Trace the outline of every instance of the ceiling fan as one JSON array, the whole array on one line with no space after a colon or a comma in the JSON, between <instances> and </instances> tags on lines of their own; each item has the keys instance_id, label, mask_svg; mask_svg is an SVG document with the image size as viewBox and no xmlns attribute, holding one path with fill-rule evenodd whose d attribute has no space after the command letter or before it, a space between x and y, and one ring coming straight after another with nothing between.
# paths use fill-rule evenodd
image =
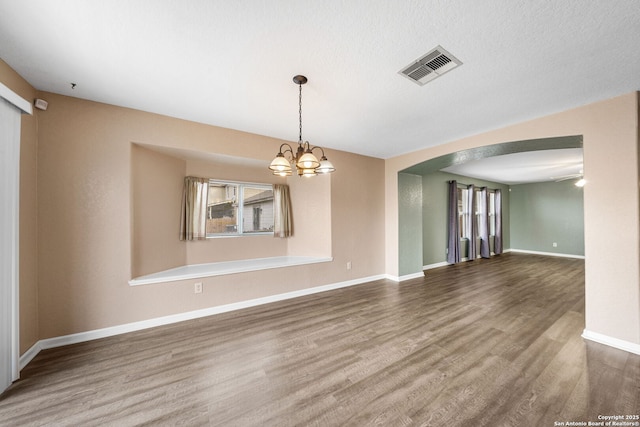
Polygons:
<instances>
[{"instance_id":1,"label":"ceiling fan","mask_svg":"<svg viewBox=\"0 0 640 427\"><path fill-rule=\"evenodd\" d=\"M586 183L584 179L583 172L582 168L579 172L579 173L563 175L563 176L553 177L551 178L556 182L560 182L568 180L577 179L575 185L579 187L583 187Z\"/></svg>"}]
</instances>

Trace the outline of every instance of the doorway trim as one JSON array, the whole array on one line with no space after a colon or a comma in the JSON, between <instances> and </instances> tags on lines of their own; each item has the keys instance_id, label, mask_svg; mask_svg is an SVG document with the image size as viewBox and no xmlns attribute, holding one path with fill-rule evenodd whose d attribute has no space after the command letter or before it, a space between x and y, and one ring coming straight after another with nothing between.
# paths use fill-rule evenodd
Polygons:
<instances>
[{"instance_id":1,"label":"doorway trim","mask_svg":"<svg viewBox=\"0 0 640 427\"><path fill-rule=\"evenodd\" d=\"M1 284L9 289L3 289L2 293L8 296L9 315L7 319L7 330L3 331L9 339L10 345L6 355L10 362L9 366L2 366L3 370L8 368L11 372L3 372L3 377L12 381L18 380L20 370L19 361L19 233L20 167L20 145L21 121L18 117L17 123L14 118L9 121L15 133L9 133L8 141L4 141L6 153L2 162L2 168L3 192L2 197L4 201L2 227L8 231L8 242L2 250L2 263L8 267L6 282ZM6 86L0 82L0 97L10 106L16 108L16 114L32 114L31 103L22 98ZM1 391L5 390L4 378Z\"/></svg>"}]
</instances>

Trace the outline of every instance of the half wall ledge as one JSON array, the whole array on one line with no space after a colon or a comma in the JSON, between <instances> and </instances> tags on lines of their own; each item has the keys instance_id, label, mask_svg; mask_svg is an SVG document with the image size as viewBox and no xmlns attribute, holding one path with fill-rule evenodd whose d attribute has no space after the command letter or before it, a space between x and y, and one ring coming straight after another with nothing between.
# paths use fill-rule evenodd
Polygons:
<instances>
[{"instance_id":1,"label":"half wall ledge","mask_svg":"<svg viewBox=\"0 0 640 427\"><path fill-rule=\"evenodd\" d=\"M332 257L290 256L273 257L219 262L202 264L186 265L134 278L128 281L130 286L134 286L209 277L255 271L311 264L334 261Z\"/></svg>"}]
</instances>

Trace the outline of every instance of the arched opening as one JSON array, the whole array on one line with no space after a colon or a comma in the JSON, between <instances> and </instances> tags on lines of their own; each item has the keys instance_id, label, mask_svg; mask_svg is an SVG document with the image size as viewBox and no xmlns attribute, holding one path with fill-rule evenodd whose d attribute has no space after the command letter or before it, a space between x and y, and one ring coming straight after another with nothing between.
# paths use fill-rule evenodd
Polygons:
<instances>
[{"instance_id":1,"label":"arched opening","mask_svg":"<svg viewBox=\"0 0 640 427\"><path fill-rule=\"evenodd\" d=\"M556 150L577 149L581 154L583 139L581 135L515 141L485 146L450 153L413 165L398 172L399 228L399 276L404 278L421 275L424 267L446 265L446 180L457 178L445 170L455 166L492 157L512 155L518 153L538 152L544 150ZM511 250L511 226L519 227L517 234L520 251L545 252L537 241L525 242L522 237L531 234L522 215L512 221L510 215L509 183L489 181L472 177L463 177L463 182L478 185L500 187L506 196L503 200L505 216L505 249ZM576 256L584 255L584 229L582 223L582 194L580 193L570 211L580 210L575 215L580 220L567 222L565 218L557 220L574 225L579 223L580 227L569 230L564 234L580 233L578 247L569 249ZM552 245L557 243L554 237L558 230L550 223L548 232L535 234L536 239L549 239L550 253L562 253L563 247L557 248ZM521 204L530 202L529 196L519 196L516 206L513 210L519 212L523 211ZM520 188L532 194L533 188ZM553 177L553 172L549 171L546 179ZM574 239L569 235L565 238L570 241ZM565 187L573 184L566 182ZM534 191L541 192L540 187Z\"/></svg>"},{"instance_id":2,"label":"arched opening","mask_svg":"<svg viewBox=\"0 0 640 427\"><path fill-rule=\"evenodd\" d=\"M585 338L640 354L639 255L638 237L640 226L638 220L639 193L638 186L638 93L633 93L472 136L390 159L386 164L385 198L394 201L386 206L386 242L385 265L388 273L394 280L403 280L407 274L423 274L417 264L399 266L399 259L407 250L406 242L400 242L399 235L400 224L403 220L403 197L399 193L399 179L413 175L399 173L425 160L433 159L454 152L501 142L532 140L543 142L550 136L579 135L583 136L584 170L587 185L583 188L584 206L585 271Z\"/></svg>"}]
</instances>

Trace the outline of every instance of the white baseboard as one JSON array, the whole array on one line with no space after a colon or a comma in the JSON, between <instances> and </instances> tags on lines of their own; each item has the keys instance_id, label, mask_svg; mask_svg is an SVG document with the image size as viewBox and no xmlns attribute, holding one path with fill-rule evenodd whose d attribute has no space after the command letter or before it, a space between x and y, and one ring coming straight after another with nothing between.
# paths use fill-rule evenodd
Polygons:
<instances>
[{"instance_id":1,"label":"white baseboard","mask_svg":"<svg viewBox=\"0 0 640 427\"><path fill-rule=\"evenodd\" d=\"M299 297L366 283L387 278L386 275L378 275L325 285L244 301L166 316L110 327L40 340L20 356L19 367L20 371L42 350L108 337L188 320L214 315L270 303Z\"/></svg>"},{"instance_id":2,"label":"white baseboard","mask_svg":"<svg viewBox=\"0 0 640 427\"><path fill-rule=\"evenodd\" d=\"M424 274L421 270L420 272L410 274L401 276L399 276L397 281L401 282L404 281L417 278L424 278Z\"/></svg>"},{"instance_id":3,"label":"white baseboard","mask_svg":"<svg viewBox=\"0 0 640 427\"><path fill-rule=\"evenodd\" d=\"M390 275L388 274L384 275L384 278L395 282L397 283L408 280L418 278L424 278L424 272L420 271L422 272L413 273L401 276L396 276Z\"/></svg>"},{"instance_id":4,"label":"white baseboard","mask_svg":"<svg viewBox=\"0 0 640 427\"><path fill-rule=\"evenodd\" d=\"M427 270L446 266L454 264L450 264L446 261L442 261L444 262L432 263L434 264L425 265L423 266L423 270ZM463 258L461 258L460 262L465 262L469 260L468 256ZM511 251L511 249L506 249L501 253L507 253ZM491 257L496 256L495 252L491 252ZM477 255L477 259L481 259L481 255Z\"/></svg>"},{"instance_id":5,"label":"white baseboard","mask_svg":"<svg viewBox=\"0 0 640 427\"><path fill-rule=\"evenodd\" d=\"M623 340L615 338L602 334L590 331L586 329L583 332L582 337L585 339L609 346L632 353L640 355L640 344L636 344Z\"/></svg>"},{"instance_id":6,"label":"white baseboard","mask_svg":"<svg viewBox=\"0 0 640 427\"><path fill-rule=\"evenodd\" d=\"M583 255L568 254L556 253L547 252L535 251L516 249L510 249L510 252L530 254L548 256L561 257L568 258L581 259L585 259L585 256Z\"/></svg>"},{"instance_id":7,"label":"white baseboard","mask_svg":"<svg viewBox=\"0 0 640 427\"><path fill-rule=\"evenodd\" d=\"M40 340L32 346L23 354L19 357L19 370L21 371L42 349L40 345Z\"/></svg>"},{"instance_id":8,"label":"white baseboard","mask_svg":"<svg viewBox=\"0 0 640 427\"><path fill-rule=\"evenodd\" d=\"M442 262L436 263L423 266L423 270L427 270L441 267L448 266L449 264L448 262L444 261Z\"/></svg>"},{"instance_id":9,"label":"white baseboard","mask_svg":"<svg viewBox=\"0 0 640 427\"><path fill-rule=\"evenodd\" d=\"M383 279L387 279L399 282L408 278L423 277L423 272L410 275L398 277L383 274L331 284L260 298L167 316L105 328L41 340L36 343L20 356L19 369L22 370L41 350L63 346L155 327L242 309L270 303L361 284ZM632 353L640 355L640 344L636 344L584 329L582 338Z\"/></svg>"}]
</instances>

